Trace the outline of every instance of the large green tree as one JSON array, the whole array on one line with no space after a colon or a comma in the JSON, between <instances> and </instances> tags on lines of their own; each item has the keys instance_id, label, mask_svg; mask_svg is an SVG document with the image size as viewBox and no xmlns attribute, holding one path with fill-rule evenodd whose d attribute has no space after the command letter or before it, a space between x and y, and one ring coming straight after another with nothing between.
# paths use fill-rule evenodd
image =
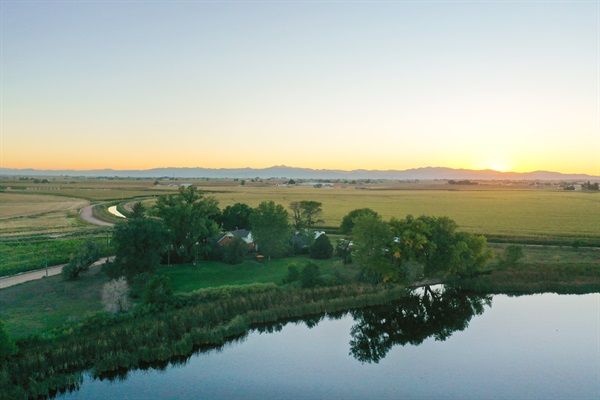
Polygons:
<instances>
[{"instance_id":1,"label":"large green tree","mask_svg":"<svg viewBox=\"0 0 600 400\"><path fill-rule=\"evenodd\" d=\"M380 215L371 209L369 208L360 208L362 209L357 209L350 211L347 215L343 217L340 227L340 232L346 235L351 235L354 225L354 219L362 215L371 215L376 217Z\"/></svg>"},{"instance_id":2,"label":"large green tree","mask_svg":"<svg viewBox=\"0 0 600 400\"><path fill-rule=\"evenodd\" d=\"M221 215L219 220L222 225L223 229L229 231L238 229L242 229L251 230L250 217L252 213L252 209L249 205L242 203L235 203L234 205L228 206L224 209Z\"/></svg>"},{"instance_id":3,"label":"large green tree","mask_svg":"<svg viewBox=\"0 0 600 400\"><path fill-rule=\"evenodd\" d=\"M430 277L453 275L460 276L472 276L480 272L492 256L492 252L487 246L487 242L485 237L457 231L457 225L454 221L447 217L422 216L415 218L409 215L403 220L391 219L390 225L396 238L390 250L404 261L416 261L423 265L425 276Z\"/></svg>"},{"instance_id":4,"label":"large green tree","mask_svg":"<svg viewBox=\"0 0 600 400\"><path fill-rule=\"evenodd\" d=\"M385 281L393 280L394 281L399 279L399 272L393 268L390 258L389 249L393 241L393 236L389 225L378 216L370 213L366 213L357 217L353 220L354 226L352 231L353 239L353 260L359 264L366 272L373 274Z\"/></svg>"},{"instance_id":5,"label":"large green tree","mask_svg":"<svg viewBox=\"0 0 600 400\"><path fill-rule=\"evenodd\" d=\"M322 211L322 202L304 200L303 201L290 203L290 208L292 212L291 216L294 229L298 231L304 228L311 229L316 224L323 221L320 218Z\"/></svg>"},{"instance_id":6,"label":"large green tree","mask_svg":"<svg viewBox=\"0 0 600 400\"><path fill-rule=\"evenodd\" d=\"M289 214L282 205L276 204L272 201L263 201L254 210L250 219L252 226L252 232L255 242L258 246L258 251L269 257L281 257L287 254L291 237L291 228L289 224Z\"/></svg>"},{"instance_id":7,"label":"large green tree","mask_svg":"<svg viewBox=\"0 0 600 400\"><path fill-rule=\"evenodd\" d=\"M447 217L422 216L415 218L409 215L403 220L392 219L389 223L370 213L354 218L353 239L353 258L365 269L384 281L394 281L406 279L412 274L410 265L416 263L422 265L424 277L445 277L451 275L465 277L471 277L481 272L493 254L487 246L486 238L463 232L458 232L456 223Z\"/></svg>"},{"instance_id":8,"label":"large green tree","mask_svg":"<svg viewBox=\"0 0 600 400\"><path fill-rule=\"evenodd\" d=\"M156 215L161 218L166 228L171 245L170 249L173 251L173 258L175 262L189 262L194 258L196 245L202 251L207 247L207 239L219 233L218 220L220 213L217 200L212 197L206 197L193 186L179 188L179 194L160 196L155 206Z\"/></svg>"},{"instance_id":9,"label":"large green tree","mask_svg":"<svg viewBox=\"0 0 600 400\"><path fill-rule=\"evenodd\" d=\"M113 232L113 241L115 245L115 257L113 261L105 265L104 270L112 277L117 278L124 275L130 281L138 274L145 272L152 272L160 263L166 244L166 236L163 225L157 220L139 214L136 218L127 220L115 225Z\"/></svg>"}]
</instances>

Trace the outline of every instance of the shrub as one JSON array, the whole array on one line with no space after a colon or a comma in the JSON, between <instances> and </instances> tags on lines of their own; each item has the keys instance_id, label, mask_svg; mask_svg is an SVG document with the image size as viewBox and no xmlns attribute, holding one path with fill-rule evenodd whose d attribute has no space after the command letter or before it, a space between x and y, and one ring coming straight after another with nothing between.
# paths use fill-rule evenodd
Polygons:
<instances>
[{"instance_id":1,"label":"shrub","mask_svg":"<svg viewBox=\"0 0 600 400\"><path fill-rule=\"evenodd\" d=\"M242 238L238 237L234 237L229 243L222 247L222 258L225 263L232 264L238 264L242 262L244 257L248 252L248 246Z\"/></svg>"},{"instance_id":2,"label":"shrub","mask_svg":"<svg viewBox=\"0 0 600 400\"><path fill-rule=\"evenodd\" d=\"M96 243L91 240L86 240L86 241L76 254L72 256L68 264L63 267L61 272L64 278L70 280L77 278L81 272L87 271L93 263L98 260L100 252Z\"/></svg>"},{"instance_id":3,"label":"shrub","mask_svg":"<svg viewBox=\"0 0 600 400\"><path fill-rule=\"evenodd\" d=\"M299 280L300 278L300 273L296 264L290 264L288 267L288 271L286 276L283 280L284 283L292 283Z\"/></svg>"},{"instance_id":4,"label":"shrub","mask_svg":"<svg viewBox=\"0 0 600 400\"><path fill-rule=\"evenodd\" d=\"M0 360L12 355L16 354L18 350L17 346L11 340L7 329L6 329L4 321L0 320Z\"/></svg>"},{"instance_id":5,"label":"shrub","mask_svg":"<svg viewBox=\"0 0 600 400\"><path fill-rule=\"evenodd\" d=\"M162 303L166 303L169 299L172 293L169 287L169 279L167 276L159 275L155 275L147 282L143 296L144 302L148 304Z\"/></svg>"},{"instance_id":6,"label":"shrub","mask_svg":"<svg viewBox=\"0 0 600 400\"><path fill-rule=\"evenodd\" d=\"M112 280L104 285L102 292L102 300L105 310L110 313L116 313L128 311L130 306L128 295L129 288L125 277L114 280Z\"/></svg>"},{"instance_id":7,"label":"shrub","mask_svg":"<svg viewBox=\"0 0 600 400\"><path fill-rule=\"evenodd\" d=\"M300 275L301 287L304 288L311 288L317 286L320 282L320 271L318 265L313 262L309 261L302 270Z\"/></svg>"},{"instance_id":8,"label":"shrub","mask_svg":"<svg viewBox=\"0 0 600 400\"><path fill-rule=\"evenodd\" d=\"M499 265L503 267L514 267L518 265L520 261L524 256L523 246L517 245L508 245L505 250L501 257L499 257Z\"/></svg>"},{"instance_id":9,"label":"shrub","mask_svg":"<svg viewBox=\"0 0 600 400\"><path fill-rule=\"evenodd\" d=\"M317 259L328 259L332 257L333 253L333 247L327 235L322 234L313 243L310 248L310 257Z\"/></svg>"}]
</instances>

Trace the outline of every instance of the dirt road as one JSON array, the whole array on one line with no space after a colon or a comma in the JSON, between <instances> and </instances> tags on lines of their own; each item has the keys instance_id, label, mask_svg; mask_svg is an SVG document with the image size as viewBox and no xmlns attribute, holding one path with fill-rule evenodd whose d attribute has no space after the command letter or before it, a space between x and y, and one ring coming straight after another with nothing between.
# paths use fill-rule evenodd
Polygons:
<instances>
[{"instance_id":1,"label":"dirt road","mask_svg":"<svg viewBox=\"0 0 600 400\"><path fill-rule=\"evenodd\" d=\"M108 222L102 221L98 219L93 216L93 212L92 210L97 204L95 205L90 205L83 208L80 212L80 217L85 221L92 224L100 226L114 226L114 224Z\"/></svg>"},{"instance_id":2,"label":"dirt road","mask_svg":"<svg viewBox=\"0 0 600 400\"><path fill-rule=\"evenodd\" d=\"M33 280L40 279L46 276L46 269L42 269L19 274L6 277L0 278L0 289L6 288L15 285L29 281ZM48 266L47 272L48 276L52 276L57 275L61 273L62 268L65 264L49 267ZM102 265L109 257L105 257L92 264L91 268L96 268Z\"/></svg>"}]
</instances>

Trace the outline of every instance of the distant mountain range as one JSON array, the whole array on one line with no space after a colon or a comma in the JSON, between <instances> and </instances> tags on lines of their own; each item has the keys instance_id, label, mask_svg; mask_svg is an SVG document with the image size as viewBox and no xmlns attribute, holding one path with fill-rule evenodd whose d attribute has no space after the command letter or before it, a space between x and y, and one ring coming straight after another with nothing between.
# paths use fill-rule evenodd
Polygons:
<instances>
[{"instance_id":1,"label":"distant mountain range","mask_svg":"<svg viewBox=\"0 0 600 400\"><path fill-rule=\"evenodd\" d=\"M181 179L200 178L240 178L244 179L259 178L263 179L272 178L301 179L354 179L421 180L539 180L577 181L588 180L599 180L600 176L593 176L585 174L565 174L548 171L538 171L522 173L514 172L502 172L491 170L480 170L458 169L439 167L430 167L402 170L367 170L361 169L349 171L337 170L298 168L283 166L275 166L267 168L258 169L252 168L226 169L194 168L160 168L144 170L115 170L111 169L93 170L44 170L0 168L0 176L50 176L144 178L177 178Z\"/></svg>"}]
</instances>

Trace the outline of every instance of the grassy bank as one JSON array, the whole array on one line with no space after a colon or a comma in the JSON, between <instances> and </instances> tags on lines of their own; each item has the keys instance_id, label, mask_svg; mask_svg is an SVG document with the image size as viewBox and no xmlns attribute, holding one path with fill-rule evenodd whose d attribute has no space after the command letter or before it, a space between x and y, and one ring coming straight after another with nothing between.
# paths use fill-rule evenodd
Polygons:
<instances>
[{"instance_id":1,"label":"grassy bank","mask_svg":"<svg viewBox=\"0 0 600 400\"><path fill-rule=\"evenodd\" d=\"M492 263L490 273L468 280L463 280L456 283L462 288L479 292L488 293L524 294L550 292L563 293L588 293L600 291L600 249L594 248L553 247L549 246L524 246L524 258L515 265L501 266L496 263ZM495 245L495 253L500 256L506 246L500 245Z\"/></svg>"},{"instance_id":2,"label":"grassy bank","mask_svg":"<svg viewBox=\"0 0 600 400\"><path fill-rule=\"evenodd\" d=\"M225 287L201 290L177 296L166 306L167 311L157 312L149 308L142 307L133 313L111 317L103 313L89 317L61 332L21 342L21 352L9 362L0 365L0 399L46 396L69 387L77 387L81 382L81 371L91 368L96 376L126 368L139 368L149 363L190 356L196 348L210 346L218 346L228 340L245 334L251 327L284 319L333 313L354 308L383 304L401 297L406 292L399 286L351 285L310 289L301 289L297 287L279 287L273 284L256 284L239 287Z\"/></svg>"}]
</instances>

